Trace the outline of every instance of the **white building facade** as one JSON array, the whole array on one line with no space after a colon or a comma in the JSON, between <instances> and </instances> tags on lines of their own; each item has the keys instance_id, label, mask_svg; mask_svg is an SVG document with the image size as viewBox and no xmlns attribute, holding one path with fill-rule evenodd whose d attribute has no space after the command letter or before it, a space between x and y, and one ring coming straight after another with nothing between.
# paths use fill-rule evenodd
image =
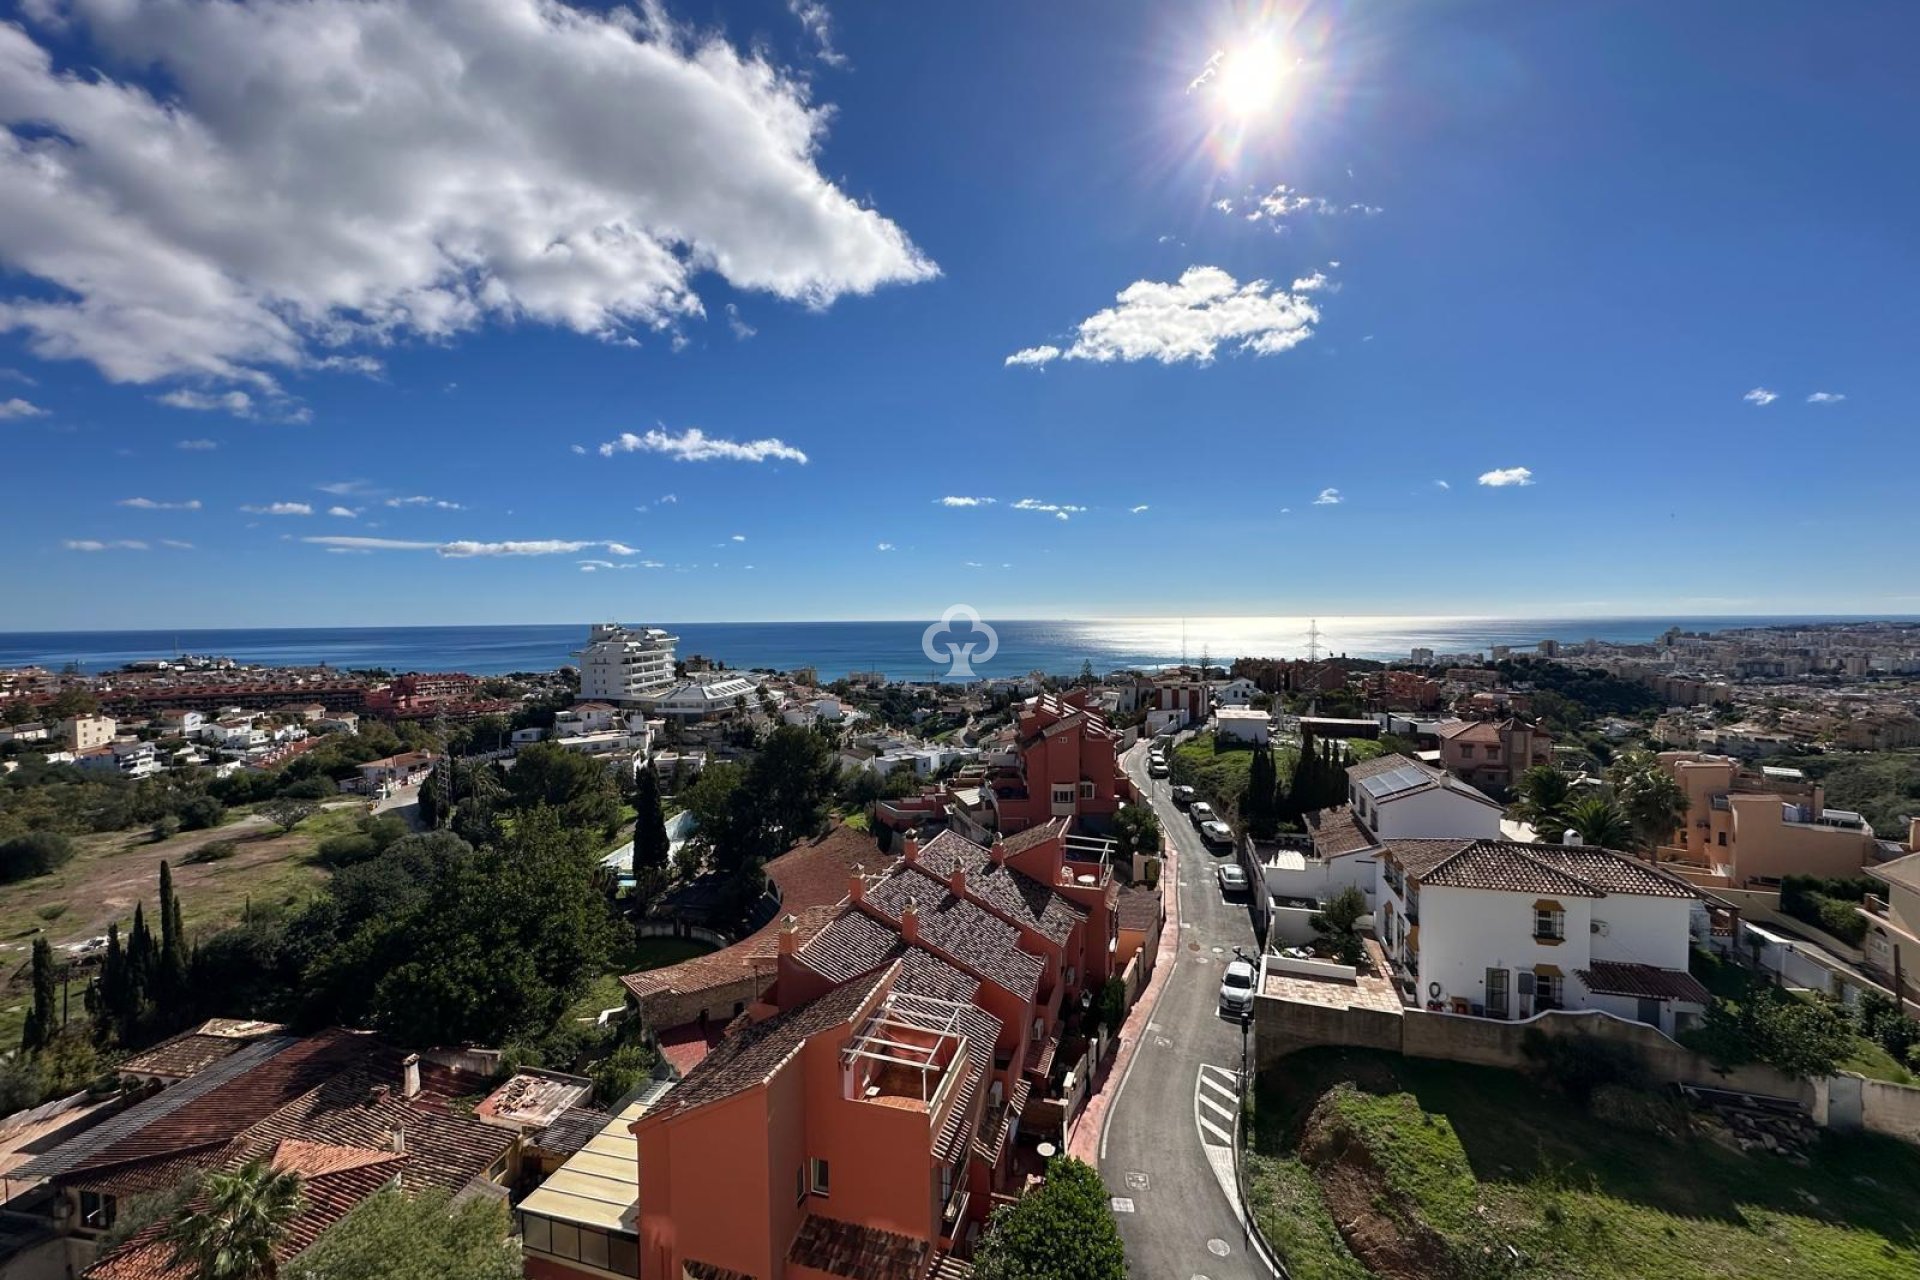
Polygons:
<instances>
[{"instance_id":1,"label":"white building facade","mask_svg":"<svg viewBox=\"0 0 1920 1280\"><path fill-rule=\"evenodd\" d=\"M1501 839L1502 806L1478 790L1441 769L1395 754L1348 767L1349 801L1354 813L1379 840L1432 838Z\"/></svg>"},{"instance_id":2,"label":"white building facade","mask_svg":"<svg viewBox=\"0 0 1920 1280\"><path fill-rule=\"evenodd\" d=\"M615 623L593 624L587 645L572 655L580 662L581 681L580 700L625 704L639 701L674 685L674 653L678 638L658 628L629 628Z\"/></svg>"}]
</instances>

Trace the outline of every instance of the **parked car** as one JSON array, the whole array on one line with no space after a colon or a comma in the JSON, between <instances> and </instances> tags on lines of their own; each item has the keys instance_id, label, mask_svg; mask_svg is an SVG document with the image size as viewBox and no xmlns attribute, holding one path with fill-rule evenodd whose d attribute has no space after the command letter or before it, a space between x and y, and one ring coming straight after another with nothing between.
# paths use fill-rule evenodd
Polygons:
<instances>
[{"instance_id":1,"label":"parked car","mask_svg":"<svg viewBox=\"0 0 1920 1280\"><path fill-rule=\"evenodd\" d=\"M1196 795L1195 788L1190 785L1182 784L1171 787L1171 797L1176 806L1185 807L1193 802Z\"/></svg>"},{"instance_id":2,"label":"parked car","mask_svg":"<svg viewBox=\"0 0 1920 1280\"><path fill-rule=\"evenodd\" d=\"M1246 892L1248 885L1248 880L1244 869L1236 864L1227 864L1219 867L1216 873L1222 894L1232 894Z\"/></svg>"},{"instance_id":3,"label":"parked car","mask_svg":"<svg viewBox=\"0 0 1920 1280\"><path fill-rule=\"evenodd\" d=\"M1209 803L1202 801L1194 801L1189 808L1189 816L1196 828L1203 826L1207 822L1214 820L1216 816L1212 807Z\"/></svg>"},{"instance_id":4,"label":"parked car","mask_svg":"<svg viewBox=\"0 0 1920 1280\"><path fill-rule=\"evenodd\" d=\"M1204 842L1213 845L1231 845L1233 837L1232 828L1224 821L1215 820L1204 823L1200 829L1200 833Z\"/></svg>"},{"instance_id":5,"label":"parked car","mask_svg":"<svg viewBox=\"0 0 1920 1280\"><path fill-rule=\"evenodd\" d=\"M1149 777L1164 777L1169 775L1169 766L1165 757L1157 754L1149 755L1148 766Z\"/></svg>"},{"instance_id":6,"label":"parked car","mask_svg":"<svg viewBox=\"0 0 1920 1280\"><path fill-rule=\"evenodd\" d=\"M1235 959L1226 966L1220 989L1219 1006L1222 1012L1237 1017L1244 1017L1252 1012L1255 992L1256 975L1253 965L1244 959Z\"/></svg>"}]
</instances>

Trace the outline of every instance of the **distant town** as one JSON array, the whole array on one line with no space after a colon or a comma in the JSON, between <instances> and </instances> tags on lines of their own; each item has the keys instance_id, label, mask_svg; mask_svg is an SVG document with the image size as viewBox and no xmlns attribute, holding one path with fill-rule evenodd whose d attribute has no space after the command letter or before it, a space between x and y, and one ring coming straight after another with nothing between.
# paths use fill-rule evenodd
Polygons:
<instances>
[{"instance_id":1,"label":"distant town","mask_svg":"<svg viewBox=\"0 0 1920 1280\"><path fill-rule=\"evenodd\" d=\"M1064 1275L1397 1276L1503 1274L1897 1275L1920 1269L1910 1218L1920 1165L1920 624L1867 623L1717 632L1375 660L1245 655L1148 670L991 674L950 681L734 669L656 627L598 623L562 669L500 676L247 665L219 656L156 657L96 675L36 668L0 671L0 1038L0 1277L191 1280L219 1196L285 1200L260 1243L286 1277L364 1276L379 1250L418 1249L448 1276L930 1279ZM1779 1211L1815 1203L1769 1265L1738 1265L1753 1229L1707 1206L1764 1185ZM1460 1212L1396 1169L1468 1186L1482 1207ZM1637 1251L1675 1234L1711 1271ZM1841 1261L1840 1239L1871 1238L1879 1271ZM1098 1259L1088 1271L1046 1271L1062 1255ZM1489 1176L1534 1161L1530 1182Z\"/></svg>"}]
</instances>

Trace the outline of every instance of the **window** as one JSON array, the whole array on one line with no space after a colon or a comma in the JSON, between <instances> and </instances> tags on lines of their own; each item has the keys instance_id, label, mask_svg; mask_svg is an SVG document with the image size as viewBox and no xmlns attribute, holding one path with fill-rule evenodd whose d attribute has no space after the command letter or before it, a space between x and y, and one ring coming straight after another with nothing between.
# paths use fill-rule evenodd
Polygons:
<instances>
[{"instance_id":1,"label":"window","mask_svg":"<svg viewBox=\"0 0 1920 1280\"><path fill-rule=\"evenodd\" d=\"M1052 787L1052 800L1055 805L1072 805L1075 798L1075 787L1070 785Z\"/></svg>"},{"instance_id":2,"label":"window","mask_svg":"<svg viewBox=\"0 0 1920 1280\"><path fill-rule=\"evenodd\" d=\"M1533 935L1536 941L1555 942L1564 940L1565 934L1564 912L1555 904L1543 904L1536 904Z\"/></svg>"},{"instance_id":3,"label":"window","mask_svg":"<svg viewBox=\"0 0 1920 1280\"><path fill-rule=\"evenodd\" d=\"M84 1228L95 1230L107 1230L113 1226L117 1207L114 1196L83 1190L80 1194L81 1223Z\"/></svg>"},{"instance_id":4,"label":"window","mask_svg":"<svg viewBox=\"0 0 1920 1280\"><path fill-rule=\"evenodd\" d=\"M541 1252L551 1252L551 1224L547 1218L535 1215L521 1214L521 1226L523 1241L526 1248Z\"/></svg>"},{"instance_id":5,"label":"window","mask_svg":"<svg viewBox=\"0 0 1920 1280\"><path fill-rule=\"evenodd\" d=\"M1094 798L1095 792L1095 785L1090 781L1082 781L1079 785L1079 794L1081 799L1090 799Z\"/></svg>"},{"instance_id":6,"label":"window","mask_svg":"<svg viewBox=\"0 0 1920 1280\"><path fill-rule=\"evenodd\" d=\"M552 1245L551 1252L556 1256L576 1261L580 1256L579 1240L580 1232L577 1225L555 1221L552 1225Z\"/></svg>"},{"instance_id":7,"label":"window","mask_svg":"<svg viewBox=\"0 0 1920 1280\"><path fill-rule=\"evenodd\" d=\"M629 1277L639 1275L639 1265L636 1239L610 1232L607 1238L609 1258L607 1269Z\"/></svg>"},{"instance_id":8,"label":"window","mask_svg":"<svg viewBox=\"0 0 1920 1280\"><path fill-rule=\"evenodd\" d=\"M1717 834L1717 845L1724 848L1727 844L1727 834L1724 830Z\"/></svg>"},{"instance_id":9,"label":"window","mask_svg":"<svg viewBox=\"0 0 1920 1280\"><path fill-rule=\"evenodd\" d=\"M1470 744L1462 744L1460 748L1460 754L1462 759L1472 759L1474 756L1474 747Z\"/></svg>"},{"instance_id":10,"label":"window","mask_svg":"<svg viewBox=\"0 0 1920 1280\"><path fill-rule=\"evenodd\" d=\"M795 1178L796 1204L804 1203L807 1192L805 1165L796 1167Z\"/></svg>"},{"instance_id":11,"label":"window","mask_svg":"<svg viewBox=\"0 0 1920 1280\"><path fill-rule=\"evenodd\" d=\"M1485 975L1485 1011L1488 1017L1506 1019L1509 1015L1508 983L1509 971L1503 968L1488 968Z\"/></svg>"},{"instance_id":12,"label":"window","mask_svg":"<svg viewBox=\"0 0 1920 1280\"><path fill-rule=\"evenodd\" d=\"M829 1162L823 1159L814 1158L810 1161L811 1189L813 1194L824 1197L829 1195Z\"/></svg>"},{"instance_id":13,"label":"window","mask_svg":"<svg viewBox=\"0 0 1920 1280\"><path fill-rule=\"evenodd\" d=\"M1562 979L1560 975L1536 971L1535 979L1536 999L1536 1009L1545 1010L1559 1007Z\"/></svg>"}]
</instances>

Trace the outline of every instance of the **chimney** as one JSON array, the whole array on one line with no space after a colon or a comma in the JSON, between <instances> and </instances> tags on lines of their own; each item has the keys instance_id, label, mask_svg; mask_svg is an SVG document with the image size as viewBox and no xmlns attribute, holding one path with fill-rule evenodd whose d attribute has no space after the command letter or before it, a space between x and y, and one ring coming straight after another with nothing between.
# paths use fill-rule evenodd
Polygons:
<instances>
[{"instance_id":1,"label":"chimney","mask_svg":"<svg viewBox=\"0 0 1920 1280\"><path fill-rule=\"evenodd\" d=\"M420 1055L410 1054L403 1060L402 1067L403 1078L402 1097L412 1098L418 1095L421 1089Z\"/></svg>"},{"instance_id":2,"label":"chimney","mask_svg":"<svg viewBox=\"0 0 1920 1280\"><path fill-rule=\"evenodd\" d=\"M904 860L909 864L918 864L919 843L916 837L909 834L904 840L903 849Z\"/></svg>"},{"instance_id":3,"label":"chimney","mask_svg":"<svg viewBox=\"0 0 1920 1280\"><path fill-rule=\"evenodd\" d=\"M784 955L794 954L797 948L797 917L791 913L783 917L781 931L778 938L778 953Z\"/></svg>"},{"instance_id":4,"label":"chimney","mask_svg":"<svg viewBox=\"0 0 1920 1280\"><path fill-rule=\"evenodd\" d=\"M852 868L849 879L848 897L850 902L856 904L864 902L864 890L863 865L855 863Z\"/></svg>"},{"instance_id":5,"label":"chimney","mask_svg":"<svg viewBox=\"0 0 1920 1280\"><path fill-rule=\"evenodd\" d=\"M1914 816L1909 819L1909 848L1916 852L1920 852L1920 816Z\"/></svg>"},{"instance_id":6,"label":"chimney","mask_svg":"<svg viewBox=\"0 0 1920 1280\"><path fill-rule=\"evenodd\" d=\"M406 1154L406 1133L404 1124L396 1123L390 1131L389 1145L394 1153L401 1155Z\"/></svg>"},{"instance_id":7,"label":"chimney","mask_svg":"<svg viewBox=\"0 0 1920 1280\"><path fill-rule=\"evenodd\" d=\"M1562 844L1569 846L1579 846L1583 845L1583 839L1575 829L1567 828L1563 833Z\"/></svg>"},{"instance_id":8,"label":"chimney","mask_svg":"<svg viewBox=\"0 0 1920 1280\"><path fill-rule=\"evenodd\" d=\"M1004 865L1006 857L1006 852L1003 840L996 834L989 850L990 861L995 867Z\"/></svg>"},{"instance_id":9,"label":"chimney","mask_svg":"<svg viewBox=\"0 0 1920 1280\"><path fill-rule=\"evenodd\" d=\"M956 860L949 881L949 889L956 898L965 898L967 885L967 875L965 867L960 861Z\"/></svg>"},{"instance_id":10,"label":"chimney","mask_svg":"<svg viewBox=\"0 0 1920 1280\"><path fill-rule=\"evenodd\" d=\"M916 897L909 897L899 921L901 935L908 944L916 943L919 936L919 915Z\"/></svg>"}]
</instances>

